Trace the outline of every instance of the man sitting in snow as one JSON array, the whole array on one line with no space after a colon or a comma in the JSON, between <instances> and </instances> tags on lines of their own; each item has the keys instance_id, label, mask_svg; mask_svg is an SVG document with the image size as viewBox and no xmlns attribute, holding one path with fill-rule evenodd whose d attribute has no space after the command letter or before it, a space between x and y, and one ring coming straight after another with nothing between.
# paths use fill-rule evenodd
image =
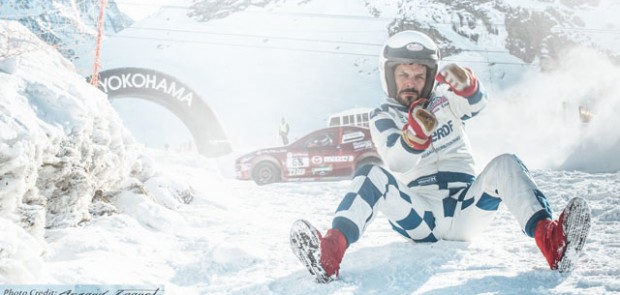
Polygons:
<instances>
[{"instance_id":1,"label":"man sitting in snow","mask_svg":"<svg viewBox=\"0 0 620 295\"><path fill-rule=\"evenodd\" d=\"M370 165L359 168L349 190L336 210L331 227L323 236L305 220L296 221L291 231L291 245L294 252L319 282L329 282L339 271L341 261L348 246L357 241L379 211L386 215L393 229L402 236L416 242L435 242L441 239L447 240L468 241L483 231L486 225L490 224L502 200L519 223L524 233L533 238L552 269L562 272L570 270L578 253L583 247L590 228L590 209L583 198L575 198L570 201L557 220L553 220L551 209L545 196L537 187L523 163L515 155L505 154L494 158L476 178L472 153L463 122L475 116L485 107L487 102L485 90L472 71L450 63L438 71L439 49L427 35L414 31L405 31L392 36L383 47L380 58L380 75L383 88L388 97L387 102L372 113L370 126L372 137L386 167ZM435 89L435 79L439 84Z\"/></svg>"}]
</instances>

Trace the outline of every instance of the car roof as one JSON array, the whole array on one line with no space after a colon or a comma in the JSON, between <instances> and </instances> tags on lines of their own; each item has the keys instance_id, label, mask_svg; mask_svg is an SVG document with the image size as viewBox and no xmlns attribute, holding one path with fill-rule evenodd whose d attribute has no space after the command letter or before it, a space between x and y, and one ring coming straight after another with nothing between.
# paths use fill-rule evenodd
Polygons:
<instances>
[{"instance_id":1,"label":"car roof","mask_svg":"<svg viewBox=\"0 0 620 295\"><path fill-rule=\"evenodd\" d=\"M334 126L318 129L312 132L323 130L336 129L354 129L369 130L368 128L359 126L349 125L342 125L338 126Z\"/></svg>"}]
</instances>

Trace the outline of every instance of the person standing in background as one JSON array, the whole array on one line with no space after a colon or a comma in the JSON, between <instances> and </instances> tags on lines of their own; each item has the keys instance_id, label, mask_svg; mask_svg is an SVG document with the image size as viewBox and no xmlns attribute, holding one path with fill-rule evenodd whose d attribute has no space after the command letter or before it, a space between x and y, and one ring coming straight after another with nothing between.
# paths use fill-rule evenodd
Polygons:
<instances>
[{"instance_id":1,"label":"person standing in background","mask_svg":"<svg viewBox=\"0 0 620 295\"><path fill-rule=\"evenodd\" d=\"M289 126L284 117L283 119L282 117L281 122L279 129L279 134L281 138L283 145L288 145L289 141L288 140Z\"/></svg>"}]
</instances>

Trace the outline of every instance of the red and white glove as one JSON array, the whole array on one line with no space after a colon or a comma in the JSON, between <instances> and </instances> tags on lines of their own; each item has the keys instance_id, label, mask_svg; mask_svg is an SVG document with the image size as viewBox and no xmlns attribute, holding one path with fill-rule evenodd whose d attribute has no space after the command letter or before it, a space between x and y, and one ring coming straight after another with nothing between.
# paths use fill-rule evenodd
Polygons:
<instances>
[{"instance_id":1,"label":"red and white glove","mask_svg":"<svg viewBox=\"0 0 620 295\"><path fill-rule=\"evenodd\" d=\"M451 63L443 67L435 77L436 81L448 84L454 93L458 95L463 97L468 98L475 94L478 89L478 80L472 70L468 68L461 67L453 63Z\"/></svg>"},{"instance_id":2,"label":"red and white glove","mask_svg":"<svg viewBox=\"0 0 620 295\"><path fill-rule=\"evenodd\" d=\"M403 126L401 136L404 142L410 147L416 150L426 150L432 141L432 135L437 125L437 121L434 114L424 108L428 101L427 99L421 98L411 103L408 114L408 123Z\"/></svg>"}]
</instances>

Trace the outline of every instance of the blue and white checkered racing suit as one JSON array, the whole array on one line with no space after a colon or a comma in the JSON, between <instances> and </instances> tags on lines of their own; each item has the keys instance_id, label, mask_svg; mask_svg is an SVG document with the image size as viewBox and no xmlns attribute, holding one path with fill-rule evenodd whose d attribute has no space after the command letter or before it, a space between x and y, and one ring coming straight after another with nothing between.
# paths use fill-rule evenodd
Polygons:
<instances>
[{"instance_id":1,"label":"blue and white checkered racing suit","mask_svg":"<svg viewBox=\"0 0 620 295\"><path fill-rule=\"evenodd\" d=\"M424 151L417 151L406 145L401 138L401 129L407 121L408 109L391 98L371 114L370 128L373 140L384 163L384 167L373 165L364 166L358 170L347 193L337 209L332 225L343 233L350 244L357 241L378 212L382 212L388 219L393 229L405 237L417 242L434 242L440 239L466 241L483 231L490 222L502 201L515 217L526 234L533 238L536 222L543 218L551 218L551 210L545 197L537 188L527 169L515 155L505 154L494 158L476 178L471 148L464 129L464 122L478 114L487 104L486 94L480 83L479 90L470 97L461 97L448 90L445 85L438 86L432 95L428 109L437 117L438 124L430 147Z\"/></svg>"}]
</instances>

